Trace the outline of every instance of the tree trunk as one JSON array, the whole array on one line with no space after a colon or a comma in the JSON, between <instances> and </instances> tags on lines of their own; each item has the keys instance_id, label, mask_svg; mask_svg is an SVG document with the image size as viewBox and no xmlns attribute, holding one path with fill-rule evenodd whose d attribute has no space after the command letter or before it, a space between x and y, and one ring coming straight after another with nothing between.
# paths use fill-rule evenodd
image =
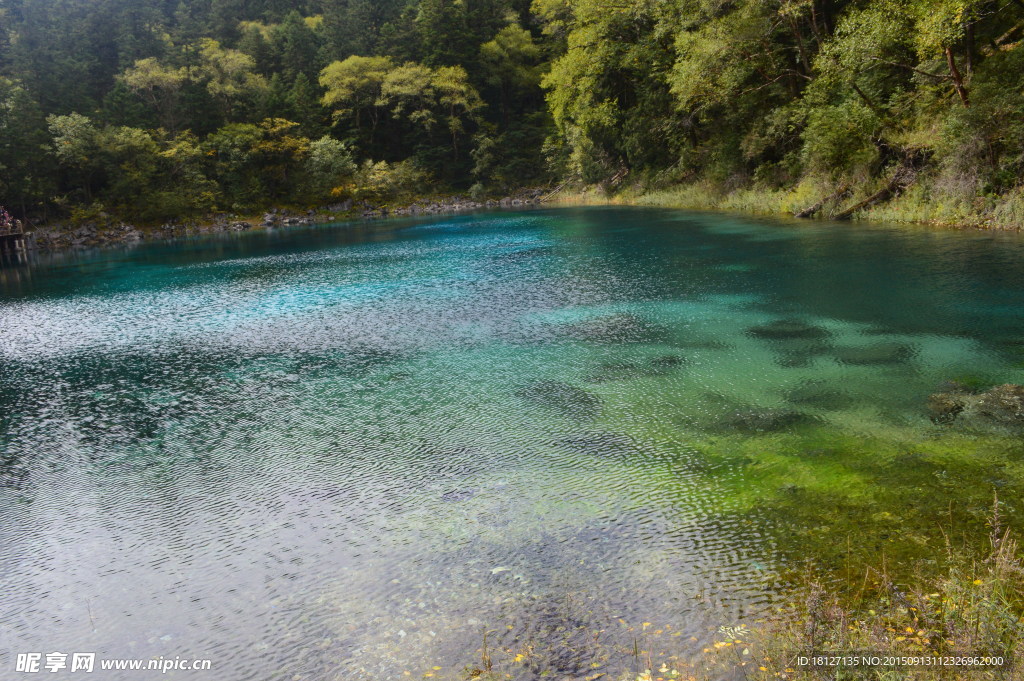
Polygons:
<instances>
[{"instance_id":1,"label":"tree trunk","mask_svg":"<svg viewBox=\"0 0 1024 681\"><path fill-rule=\"evenodd\" d=\"M886 200L895 194L907 188L916 180L917 174L911 167L904 165L898 168L889 183L880 190L866 199L831 217L835 220L845 220L850 218L854 213L878 202Z\"/></svg>"},{"instance_id":2,"label":"tree trunk","mask_svg":"<svg viewBox=\"0 0 1024 681\"><path fill-rule=\"evenodd\" d=\"M849 184L844 184L837 191L805 209L794 213L794 217L801 218L807 218L811 217L816 213L828 202L839 198L849 191Z\"/></svg>"},{"instance_id":3,"label":"tree trunk","mask_svg":"<svg viewBox=\"0 0 1024 681\"><path fill-rule=\"evenodd\" d=\"M964 85L962 75L957 67L951 47L946 46L945 51L947 62L954 87L965 108L970 106L967 91Z\"/></svg>"}]
</instances>

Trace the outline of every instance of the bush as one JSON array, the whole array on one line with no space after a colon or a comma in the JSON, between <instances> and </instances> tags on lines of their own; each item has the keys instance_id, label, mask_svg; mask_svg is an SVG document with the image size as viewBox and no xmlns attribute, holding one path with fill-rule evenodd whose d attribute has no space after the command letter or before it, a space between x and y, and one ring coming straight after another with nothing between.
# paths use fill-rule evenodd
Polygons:
<instances>
[{"instance_id":1,"label":"bush","mask_svg":"<svg viewBox=\"0 0 1024 681\"><path fill-rule=\"evenodd\" d=\"M331 193L337 197L348 197L358 200L374 202L385 202L422 193L428 187L429 176L410 161L404 161L392 164L382 161L378 162L366 161L353 176L351 182L335 188Z\"/></svg>"}]
</instances>

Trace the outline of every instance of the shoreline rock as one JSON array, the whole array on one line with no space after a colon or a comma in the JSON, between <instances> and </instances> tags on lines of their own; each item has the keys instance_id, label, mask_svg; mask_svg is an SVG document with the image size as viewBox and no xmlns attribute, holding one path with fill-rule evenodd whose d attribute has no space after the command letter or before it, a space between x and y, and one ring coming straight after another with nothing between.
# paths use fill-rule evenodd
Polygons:
<instances>
[{"instance_id":1,"label":"shoreline rock","mask_svg":"<svg viewBox=\"0 0 1024 681\"><path fill-rule=\"evenodd\" d=\"M458 195L437 200L419 199L410 204L395 208L355 203L351 200L325 206L318 210L308 210L303 213L274 208L265 211L255 223L232 214L218 214L203 222L192 220L175 222L144 228L123 222L106 224L88 223L75 226L54 223L26 230L26 245L29 252L52 253L72 250L136 244L144 241L177 238L209 234L277 229L362 219L367 220L397 217L451 214L485 209L523 207L541 204L545 189L529 189L501 199L473 200Z\"/></svg>"}]
</instances>

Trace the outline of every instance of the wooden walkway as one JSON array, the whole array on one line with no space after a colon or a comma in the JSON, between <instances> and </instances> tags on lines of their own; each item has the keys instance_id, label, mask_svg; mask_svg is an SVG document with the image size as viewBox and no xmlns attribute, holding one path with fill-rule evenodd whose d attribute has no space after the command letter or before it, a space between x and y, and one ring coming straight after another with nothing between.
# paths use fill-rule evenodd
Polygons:
<instances>
[{"instance_id":1,"label":"wooden walkway","mask_svg":"<svg viewBox=\"0 0 1024 681\"><path fill-rule=\"evenodd\" d=\"M0 255L11 255L16 256L22 254L26 251L26 237L21 221L16 221L10 228L0 228Z\"/></svg>"}]
</instances>

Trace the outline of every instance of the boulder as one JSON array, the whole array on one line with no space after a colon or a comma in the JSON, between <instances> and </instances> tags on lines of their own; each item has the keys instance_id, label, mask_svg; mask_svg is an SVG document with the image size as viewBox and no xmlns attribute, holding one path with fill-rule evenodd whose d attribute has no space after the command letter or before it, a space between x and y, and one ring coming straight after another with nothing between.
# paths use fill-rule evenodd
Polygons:
<instances>
[{"instance_id":1,"label":"boulder","mask_svg":"<svg viewBox=\"0 0 1024 681\"><path fill-rule=\"evenodd\" d=\"M966 405L966 398L970 395L960 392L944 392L930 395L927 401L927 408L931 416L932 421L936 423L950 423L956 419L964 409Z\"/></svg>"},{"instance_id":2,"label":"boulder","mask_svg":"<svg viewBox=\"0 0 1024 681\"><path fill-rule=\"evenodd\" d=\"M993 388L978 395L976 401L972 404L965 405L965 411L970 410L970 415L1001 425L1014 426L1024 426L1024 386L1012 384L1004 384Z\"/></svg>"},{"instance_id":3,"label":"boulder","mask_svg":"<svg viewBox=\"0 0 1024 681\"><path fill-rule=\"evenodd\" d=\"M973 428L1024 428L1024 386L1013 384L1004 384L979 393L973 393L962 391L952 391L937 393L928 397L927 406L932 419L937 423L954 423Z\"/></svg>"}]
</instances>

